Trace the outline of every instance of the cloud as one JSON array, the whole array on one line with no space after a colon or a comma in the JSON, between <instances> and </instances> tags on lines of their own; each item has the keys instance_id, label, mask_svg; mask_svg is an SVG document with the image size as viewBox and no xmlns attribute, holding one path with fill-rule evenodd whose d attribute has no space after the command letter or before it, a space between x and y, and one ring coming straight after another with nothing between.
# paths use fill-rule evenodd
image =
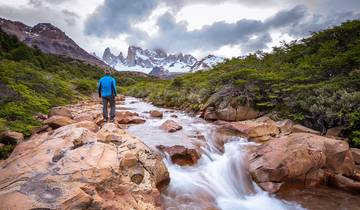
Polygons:
<instances>
[{"instance_id":1,"label":"cloud","mask_svg":"<svg viewBox=\"0 0 360 210\"><path fill-rule=\"evenodd\" d=\"M37 7L43 6L43 3L52 4L54 5L55 3L55 5L65 3L63 2L71 1L69 0L29 0L28 4L32 6Z\"/></svg>"},{"instance_id":2,"label":"cloud","mask_svg":"<svg viewBox=\"0 0 360 210\"><path fill-rule=\"evenodd\" d=\"M127 35L126 41L130 44L141 45L148 48L160 48L172 51L192 51L196 50L207 51L213 51L225 46L240 46L243 52L250 52L260 49L266 49L268 44L272 42L271 32L276 31L295 37L302 37L311 34L308 32L324 29L330 26L338 24L348 19L359 18L359 14L352 11L346 11L351 8L351 4L359 5L356 0L343 0L349 2L343 5L334 0L320 0L315 3L310 3L306 0L293 0L286 2L293 5L297 2L303 3L300 5L279 11L271 17L263 21L258 20L242 19L238 20L233 23L229 23L222 21L215 22L196 30L188 31L188 23L185 21L176 21L175 17L180 8L193 4L218 4L226 2L232 2L255 7L277 5L276 0L263 0L259 1L245 0L179 0L175 1L171 0L141 0L135 1L117 0L106 0L103 4L97 8L95 12L89 16L85 23L85 34L101 37L115 37L121 34ZM150 36L146 32L134 27L135 24L145 20L160 5L165 5L171 9L167 12L159 17L154 27L158 27L158 32L154 35ZM346 12L340 13L331 12L334 8L332 3L339 4ZM322 13L312 13L316 9Z\"/></svg>"},{"instance_id":3,"label":"cloud","mask_svg":"<svg viewBox=\"0 0 360 210\"><path fill-rule=\"evenodd\" d=\"M89 35L95 35L99 37L108 36L114 36L122 33L126 33L133 30L132 25L143 20L151 14L158 4L158 0L138 0L134 1L122 0L105 0L104 4L98 7L94 13L90 16L88 18L85 23L85 33Z\"/></svg>"},{"instance_id":4,"label":"cloud","mask_svg":"<svg viewBox=\"0 0 360 210\"><path fill-rule=\"evenodd\" d=\"M65 10L60 11L64 14L65 18L64 19L66 23L70 26L72 26L76 25L77 21L80 17L79 15L74 12L64 9Z\"/></svg>"},{"instance_id":5,"label":"cloud","mask_svg":"<svg viewBox=\"0 0 360 210\"><path fill-rule=\"evenodd\" d=\"M158 19L159 32L154 36L145 41L145 46L151 48L163 48L172 51L185 51L198 50L209 51L216 50L226 45L232 46L235 45L239 45L242 47L242 51L249 52L259 49L267 48L267 44L273 41L270 34L271 30L285 28L299 22L306 16L307 9L302 6L297 6L289 10L284 10L277 13L273 16L264 21L243 19L239 20L235 23L217 22L210 25L203 26L201 29L190 31L187 30L187 23L183 21L181 22L177 22L172 14L166 13Z\"/></svg>"},{"instance_id":6,"label":"cloud","mask_svg":"<svg viewBox=\"0 0 360 210\"><path fill-rule=\"evenodd\" d=\"M0 11L1 17L16 21L19 21L31 26L33 26L39 23L43 23L45 22L50 23L54 25L62 30L79 44L83 44L84 37L81 30L77 27L74 27L78 18L76 13L73 13L67 10L59 11L52 9L53 8L43 6L39 7L20 6L15 8L10 6L0 5Z\"/></svg>"},{"instance_id":7,"label":"cloud","mask_svg":"<svg viewBox=\"0 0 360 210\"><path fill-rule=\"evenodd\" d=\"M34 7L38 7L42 6L42 4L41 0L29 0L29 3L28 4Z\"/></svg>"}]
</instances>

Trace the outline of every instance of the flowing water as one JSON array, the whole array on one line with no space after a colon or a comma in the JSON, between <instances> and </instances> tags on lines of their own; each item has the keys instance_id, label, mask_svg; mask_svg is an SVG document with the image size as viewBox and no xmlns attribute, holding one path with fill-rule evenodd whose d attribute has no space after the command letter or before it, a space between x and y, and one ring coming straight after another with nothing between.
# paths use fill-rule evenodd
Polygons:
<instances>
[{"instance_id":1,"label":"flowing water","mask_svg":"<svg viewBox=\"0 0 360 210\"><path fill-rule=\"evenodd\" d=\"M166 209L212 209L235 210L272 210L289 209L293 210L304 209L301 205L293 201L297 201L311 209L315 209L317 205L326 206L327 201L323 199L322 194L314 194L304 198L304 192L300 191L289 193L283 197L294 202L289 202L281 199L261 190L255 183L250 180L246 167L246 154L249 148L255 144L250 142L245 139L233 136L220 152L219 148L213 143L216 126L201 119L183 112L160 108L133 98L128 97L125 104L117 108L122 108L131 109L139 113L142 117L146 118L146 123L139 125L130 126L128 129L130 133L138 137L154 150L158 144L169 146L176 145L183 145L189 148L195 148L196 142L203 141L201 145L202 155L198 163L194 166L181 167L177 165L172 164L170 159L166 157L165 162L169 170L171 181L169 186L163 194L163 201ZM167 119L172 119L182 125L183 129L174 133L167 133L158 127ZM163 111L165 116L161 119L151 118L147 112L153 109ZM197 138L198 135L203 136L204 141ZM306 205L312 202L315 205ZM178 118L173 118L175 114Z\"/></svg>"}]
</instances>

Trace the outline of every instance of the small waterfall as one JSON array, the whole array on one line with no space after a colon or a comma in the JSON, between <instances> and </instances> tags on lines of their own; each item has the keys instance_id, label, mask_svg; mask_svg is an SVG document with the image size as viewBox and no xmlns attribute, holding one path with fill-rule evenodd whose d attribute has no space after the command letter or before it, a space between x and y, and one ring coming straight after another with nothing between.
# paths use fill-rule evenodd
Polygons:
<instances>
[{"instance_id":1,"label":"small waterfall","mask_svg":"<svg viewBox=\"0 0 360 210\"><path fill-rule=\"evenodd\" d=\"M214 135L215 126L199 118L188 115L183 112L159 108L134 98L127 98L125 106L137 112L141 115L146 118L146 123L129 127L128 131L143 140L146 144L154 149L160 144L168 146L179 144L188 147L193 146L189 139L196 133L204 136L206 140L206 146L202 147L202 155L197 165L189 167L182 167L173 164L169 158L164 159L170 173L171 181L169 186L162 196L165 206L167 210L208 210L212 209L231 210L295 210L302 209L299 205L281 200L266 192L261 189L250 179L246 164L246 151L247 147L254 146L254 143L249 142L245 139L229 134L221 137L220 142L216 142L219 138ZM172 119L171 114L177 114L176 121L183 126L183 129L174 133L168 133L158 128L165 120ZM161 119L147 117L146 111L156 109L164 112L164 117ZM218 148L224 143L224 147Z\"/></svg>"},{"instance_id":2,"label":"small waterfall","mask_svg":"<svg viewBox=\"0 0 360 210\"><path fill-rule=\"evenodd\" d=\"M233 141L229 142L224 145L224 153L222 154L208 148L204 149L204 154L197 166L191 167L182 167L172 164L170 160L165 160L171 176L171 182L167 191L163 197L166 205L167 209L213 209L232 210L236 209L243 210L269 210L302 209L301 207L293 203L286 202L278 199L262 190L254 183L250 179L246 167L244 159L246 154L245 147L250 144L244 139L239 138L238 141Z\"/></svg>"}]
</instances>

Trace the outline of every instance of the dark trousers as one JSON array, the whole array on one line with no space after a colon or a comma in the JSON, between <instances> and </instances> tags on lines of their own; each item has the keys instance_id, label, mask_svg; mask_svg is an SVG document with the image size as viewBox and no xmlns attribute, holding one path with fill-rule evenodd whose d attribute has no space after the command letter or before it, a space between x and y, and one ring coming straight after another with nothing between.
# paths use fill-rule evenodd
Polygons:
<instances>
[{"instance_id":1,"label":"dark trousers","mask_svg":"<svg viewBox=\"0 0 360 210\"><path fill-rule=\"evenodd\" d=\"M106 121L108 119L108 115L107 106L109 102L110 104L110 118L112 121L115 117L115 97L113 96L108 96L106 97L102 97L103 111L103 116Z\"/></svg>"}]
</instances>

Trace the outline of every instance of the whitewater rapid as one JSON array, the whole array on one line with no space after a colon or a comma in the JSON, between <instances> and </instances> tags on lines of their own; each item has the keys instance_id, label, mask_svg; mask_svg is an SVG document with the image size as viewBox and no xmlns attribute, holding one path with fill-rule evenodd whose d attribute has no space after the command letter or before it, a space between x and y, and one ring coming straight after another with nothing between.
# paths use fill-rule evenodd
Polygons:
<instances>
[{"instance_id":1,"label":"whitewater rapid","mask_svg":"<svg viewBox=\"0 0 360 210\"><path fill-rule=\"evenodd\" d=\"M254 144L242 138L234 137L224 145L224 149L221 153L213 143L213 137L214 125L203 120L195 116L191 116L183 112L159 108L134 98L128 97L124 106L137 112L142 116L146 118L146 123L139 125L130 126L128 129L130 133L142 139L146 144L154 149L160 144L170 146L178 144L193 148L192 142L189 137L196 135L203 135L206 141L202 148L202 155L198 163L194 166L180 166L172 164L170 158L165 158L165 162L169 170L171 181L169 186L162 196L164 205L166 209L191 209L195 210L200 209L245 210L297 210L303 209L300 205L282 200L260 189L249 177L246 165L246 148ZM173 119L183 126L182 130L175 133L168 133L158 128L166 119ZM150 118L147 112L153 109L163 111L164 115L163 119ZM174 119L170 116L175 114L178 117Z\"/></svg>"}]
</instances>

